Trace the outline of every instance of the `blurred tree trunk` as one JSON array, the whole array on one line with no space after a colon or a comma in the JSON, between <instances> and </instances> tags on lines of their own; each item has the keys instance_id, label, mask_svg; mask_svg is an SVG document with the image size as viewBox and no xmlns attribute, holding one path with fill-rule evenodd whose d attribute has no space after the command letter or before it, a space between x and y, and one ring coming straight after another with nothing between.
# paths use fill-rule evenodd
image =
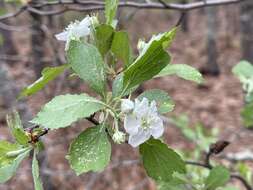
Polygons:
<instances>
[{"instance_id":1,"label":"blurred tree trunk","mask_svg":"<svg viewBox=\"0 0 253 190\"><path fill-rule=\"evenodd\" d=\"M241 3L240 12L241 30L241 38L242 54L242 58L252 63L253 65L253 2L252 0L250 1L246 1Z\"/></svg>"},{"instance_id":2,"label":"blurred tree trunk","mask_svg":"<svg viewBox=\"0 0 253 190\"><path fill-rule=\"evenodd\" d=\"M189 16L188 15L190 14L186 13L185 12L184 17L182 21L182 25L181 23L182 27L182 31L184 32L188 32L189 28L188 24ZM187 4L188 2L188 0L181 0L182 5L183 4Z\"/></svg>"},{"instance_id":3,"label":"blurred tree trunk","mask_svg":"<svg viewBox=\"0 0 253 190\"><path fill-rule=\"evenodd\" d=\"M32 60L34 71L37 79L38 78L41 76L41 72L44 67L44 64L43 59L45 52L44 54L45 35L41 27L43 23L43 18L39 15L34 13L30 13L32 20L32 29L31 40L32 56ZM42 1L40 0L32 0L31 4L32 3L36 4Z\"/></svg>"},{"instance_id":4,"label":"blurred tree trunk","mask_svg":"<svg viewBox=\"0 0 253 190\"><path fill-rule=\"evenodd\" d=\"M3 115L1 115L1 119L5 118L5 114L14 109L14 108L19 110L22 117L25 121L27 121L31 119L31 115L27 107L24 103L25 102L17 102L16 100L17 94L18 96L19 89L15 84L15 83L8 75L8 70L6 64L9 65L14 62L9 62L6 60L0 60L0 106L3 110ZM2 35L3 39L3 44L0 44L0 55L9 55L9 56L18 54L17 53L16 48L14 43L12 33L9 31L0 28L0 34ZM5 7L4 1L0 0L0 7ZM4 21L3 23L8 24L8 21Z\"/></svg>"},{"instance_id":5,"label":"blurred tree trunk","mask_svg":"<svg viewBox=\"0 0 253 190\"><path fill-rule=\"evenodd\" d=\"M215 7L209 7L205 9L207 21L207 42L206 46L207 54L207 63L203 73L205 74L209 74L215 76L219 75L220 72L219 67L217 63L217 57L218 57L216 41L217 33L217 23L218 25L217 18L217 11Z\"/></svg>"},{"instance_id":6,"label":"blurred tree trunk","mask_svg":"<svg viewBox=\"0 0 253 190\"><path fill-rule=\"evenodd\" d=\"M15 55L17 52L14 44L12 38L13 40L12 35L12 33L11 32L0 28L0 33L4 38L4 42L3 46L0 46L0 53L2 54ZM2 8L6 7L5 6L4 0L0 0L0 7ZM2 21L3 23L8 24L8 21Z\"/></svg>"}]
</instances>

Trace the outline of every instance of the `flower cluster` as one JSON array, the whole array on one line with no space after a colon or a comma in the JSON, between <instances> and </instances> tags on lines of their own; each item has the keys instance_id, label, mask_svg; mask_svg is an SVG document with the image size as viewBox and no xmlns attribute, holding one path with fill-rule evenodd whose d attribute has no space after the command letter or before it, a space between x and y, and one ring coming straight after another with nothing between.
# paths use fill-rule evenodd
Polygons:
<instances>
[{"instance_id":1,"label":"flower cluster","mask_svg":"<svg viewBox=\"0 0 253 190\"><path fill-rule=\"evenodd\" d=\"M141 101L137 99L135 99L135 103L128 99L123 99L122 102L121 107L121 111L125 114L124 121L124 127L126 131L129 135L129 140L128 142L131 146L136 147L148 140L151 136L152 136L157 139L157 138L161 137L164 131L164 129L163 122L158 113L155 100L150 103L149 103L148 99L144 97Z\"/></svg>"},{"instance_id":2,"label":"flower cluster","mask_svg":"<svg viewBox=\"0 0 253 190\"><path fill-rule=\"evenodd\" d=\"M66 27L64 31L60 33L55 35L55 38L56 36L57 40L64 41L66 42L65 49L67 51L69 47L69 44L71 40L78 40L82 37L84 37L90 35L91 31L91 27L94 20L96 20L96 17L93 17L87 16L81 21L76 20L76 21L71 23Z\"/></svg>"}]
</instances>

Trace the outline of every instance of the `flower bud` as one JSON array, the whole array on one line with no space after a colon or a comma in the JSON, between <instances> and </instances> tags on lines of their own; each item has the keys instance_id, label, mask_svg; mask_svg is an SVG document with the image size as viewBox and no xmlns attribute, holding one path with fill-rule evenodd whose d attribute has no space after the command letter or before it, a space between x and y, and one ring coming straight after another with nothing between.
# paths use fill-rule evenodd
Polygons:
<instances>
[{"instance_id":1,"label":"flower bud","mask_svg":"<svg viewBox=\"0 0 253 190\"><path fill-rule=\"evenodd\" d=\"M134 102L130 101L132 100L126 99L122 99L121 102L122 100L121 105L121 111L124 113L130 113L134 108Z\"/></svg>"},{"instance_id":2,"label":"flower bud","mask_svg":"<svg viewBox=\"0 0 253 190\"><path fill-rule=\"evenodd\" d=\"M125 135L126 137L125 133L124 133L120 131L116 131L113 135L113 137L112 138L115 143L120 144L124 142L125 142L126 138Z\"/></svg>"}]
</instances>

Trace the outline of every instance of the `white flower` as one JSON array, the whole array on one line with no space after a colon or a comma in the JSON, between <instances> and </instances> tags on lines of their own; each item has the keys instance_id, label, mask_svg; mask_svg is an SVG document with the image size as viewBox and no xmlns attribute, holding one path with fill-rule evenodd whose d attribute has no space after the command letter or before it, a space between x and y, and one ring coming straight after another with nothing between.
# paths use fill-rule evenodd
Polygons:
<instances>
[{"instance_id":1,"label":"white flower","mask_svg":"<svg viewBox=\"0 0 253 190\"><path fill-rule=\"evenodd\" d=\"M86 16L81 22L77 20L76 21L69 24L64 31L60 33L55 35L56 39L62 41L66 41L65 50L68 50L70 41L73 40L78 40L82 37L84 37L90 35L91 31L90 26L91 28L92 22L93 19L94 21L94 18L89 16Z\"/></svg>"},{"instance_id":2,"label":"white flower","mask_svg":"<svg viewBox=\"0 0 253 190\"><path fill-rule=\"evenodd\" d=\"M126 115L124 121L124 127L127 133L129 133L129 139L128 143L134 147L136 147L148 140L151 136L151 135L156 139L162 136L163 132L164 132L164 128L162 119L159 117L155 101L152 101L150 105L148 99L144 97L141 102L137 99L135 100L133 112Z\"/></svg>"},{"instance_id":3,"label":"white flower","mask_svg":"<svg viewBox=\"0 0 253 190\"><path fill-rule=\"evenodd\" d=\"M113 135L113 137L112 138L115 143L120 144L124 142L125 142L126 137L125 139L125 133L122 132L117 130Z\"/></svg>"},{"instance_id":4,"label":"white flower","mask_svg":"<svg viewBox=\"0 0 253 190\"><path fill-rule=\"evenodd\" d=\"M130 113L134 108L134 104L131 100L127 99L122 99L121 102L121 111L124 113Z\"/></svg>"}]
</instances>

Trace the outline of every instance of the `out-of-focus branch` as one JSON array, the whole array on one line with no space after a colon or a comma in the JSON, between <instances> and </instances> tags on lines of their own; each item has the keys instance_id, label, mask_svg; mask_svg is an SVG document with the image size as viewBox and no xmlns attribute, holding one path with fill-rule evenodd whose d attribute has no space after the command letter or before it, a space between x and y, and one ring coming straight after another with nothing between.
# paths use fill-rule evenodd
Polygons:
<instances>
[{"instance_id":1,"label":"out-of-focus branch","mask_svg":"<svg viewBox=\"0 0 253 190\"><path fill-rule=\"evenodd\" d=\"M23 6L19 8L16 12L10 13L0 16L0 20L3 20L19 16L21 13L28 12L36 14L43 16L56 15L61 14L68 11L78 11L80 12L85 11L89 11L104 10L104 2L100 1L87 1L73 0L69 1L69 0L64 1L59 0L55 1L38 3L31 3ZM125 1L119 2L119 7L127 7L141 9L167 9L181 11L186 12L195 9L211 6L216 6L230 4L240 3L248 0L211 0L207 1L204 1L188 3L187 4L167 3L161 1L157 3L151 2L141 3L129 1ZM40 9L44 7L61 7L54 10L47 11Z\"/></svg>"}]
</instances>

